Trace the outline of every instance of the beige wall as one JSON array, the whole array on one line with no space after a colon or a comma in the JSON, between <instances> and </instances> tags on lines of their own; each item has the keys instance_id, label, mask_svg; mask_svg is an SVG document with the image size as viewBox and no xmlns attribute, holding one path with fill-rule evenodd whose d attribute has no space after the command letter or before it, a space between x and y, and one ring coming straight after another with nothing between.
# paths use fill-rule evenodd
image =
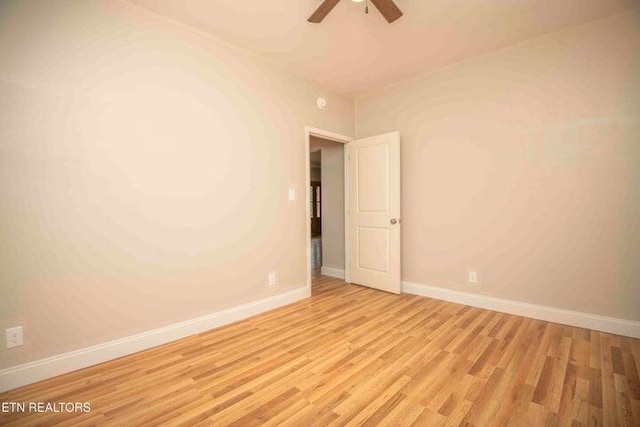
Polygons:
<instances>
[{"instance_id":1,"label":"beige wall","mask_svg":"<svg viewBox=\"0 0 640 427\"><path fill-rule=\"evenodd\" d=\"M323 255L323 266L341 270L345 269L345 240L344 229L345 225L344 212L344 144L338 143L333 143L321 149L322 163L321 175L322 189L322 213Z\"/></svg>"},{"instance_id":2,"label":"beige wall","mask_svg":"<svg viewBox=\"0 0 640 427\"><path fill-rule=\"evenodd\" d=\"M323 266L335 269L344 270L345 266L345 238L344 229L345 225L344 212L344 144L311 136L310 141L311 149L320 148L321 158L321 163L322 237Z\"/></svg>"},{"instance_id":3,"label":"beige wall","mask_svg":"<svg viewBox=\"0 0 640 427\"><path fill-rule=\"evenodd\" d=\"M310 179L313 181L321 181L321 167L311 167L310 170Z\"/></svg>"},{"instance_id":4,"label":"beige wall","mask_svg":"<svg viewBox=\"0 0 640 427\"><path fill-rule=\"evenodd\" d=\"M493 54L480 57L356 101L357 138L399 129L402 139L403 280L532 303L640 321L640 14L629 13L539 38ZM478 270L480 284L467 284L467 271Z\"/></svg>"},{"instance_id":5,"label":"beige wall","mask_svg":"<svg viewBox=\"0 0 640 427\"><path fill-rule=\"evenodd\" d=\"M0 7L0 221L0 328L24 324L25 347L0 351L0 369L122 337L305 286L306 278L306 209L303 195L294 202L287 202L287 189L293 185L301 196L306 189L304 131L305 125L353 135L354 102L326 91L258 58L121 1L3 1ZM279 287L267 288L267 273L277 271ZM326 111L318 110L314 101L321 94L330 102Z\"/></svg>"}]
</instances>

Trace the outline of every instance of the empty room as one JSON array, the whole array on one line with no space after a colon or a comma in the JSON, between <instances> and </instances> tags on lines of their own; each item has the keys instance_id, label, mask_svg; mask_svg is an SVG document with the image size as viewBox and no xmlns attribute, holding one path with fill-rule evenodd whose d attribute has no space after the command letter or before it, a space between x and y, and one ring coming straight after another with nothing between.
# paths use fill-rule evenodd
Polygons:
<instances>
[{"instance_id":1,"label":"empty room","mask_svg":"<svg viewBox=\"0 0 640 427\"><path fill-rule=\"evenodd\" d=\"M277 426L640 426L640 2L629 0L0 0L0 426Z\"/></svg>"}]
</instances>

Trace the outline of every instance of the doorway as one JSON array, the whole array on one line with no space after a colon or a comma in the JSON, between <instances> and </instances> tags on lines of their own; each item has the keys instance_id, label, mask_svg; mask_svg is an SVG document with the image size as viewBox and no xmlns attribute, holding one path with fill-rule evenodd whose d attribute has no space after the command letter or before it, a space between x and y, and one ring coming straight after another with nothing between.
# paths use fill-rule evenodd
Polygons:
<instances>
[{"instance_id":1,"label":"doorway","mask_svg":"<svg viewBox=\"0 0 640 427\"><path fill-rule=\"evenodd\" d=\"M310 211L311 231L311 273L313 279L317 279L321 275L322 269L322 184L322 170L321 163L322 155L320 147L315 147L314 138L312 136L310 151L310 177L311 179L309 187L310 197L310 203L309 207Z\"/></svg>"},{"instance_id":2,"label":"doorway","mask_svg":"<svg viewBox=\"0 0 640 427\"><path fill-rule=\"evenodd\" d=\"M347 174L346 145L352 138L313 128L306 128L306 139L307 216L307 286L311 288L312 278L321 275L339 278L348 281L348 239L346 239L348 192L346 181Z\"/></svg>"},{"instance_id":3,"label":"doorway","mask_svg":"<svg viewBox=\"0 0 640 427\"><path fill-rule=\"evenodd\" d=\"M307 286L310 294L312 281L311 202L311 174L310 160L311 144L313 140L320 140L322 144L336 142L342 146L343 214L342 240L345 256L332 259L342 259L342 269L328 265L326 243L319 245L322 251L318 258L322 259L321 274L339 278L350 284L352 277L357 284L397 294L401 293L401 238L400 221L401 195L400 134L396 131L357 140L320 129L305 127L307 239ZM326 206L328 192L320 194L321 204ZM326 223L321 226L323 235L327 234ZM324 218L328 212L325 208L320 216ZM327 186L321 182L321 187Z\"/></svg>"},{"instance_id":4,"label":"doorway","mask_svg":"<svg viewBox=\"0 0 640 427\"><path fill-rule=\"evenodd\" d=\"M345 185L344 166L344 144L314 136L310 137L311 180L309 184L310 202L312 276L324 275L336 278L344 279L345 263L344 243L345 239L344 189Z\"/></svg>"}]
</instances>

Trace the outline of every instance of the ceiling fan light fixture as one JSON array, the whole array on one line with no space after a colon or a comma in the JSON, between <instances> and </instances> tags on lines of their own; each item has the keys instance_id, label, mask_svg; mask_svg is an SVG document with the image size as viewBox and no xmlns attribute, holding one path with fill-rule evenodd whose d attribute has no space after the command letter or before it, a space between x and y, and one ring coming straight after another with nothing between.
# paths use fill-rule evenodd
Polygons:
<instances>
[{"instance_id":1,"label":"ceiling fan light fixture","mask_svg":"<svg viewBox=\"0 0 640 427\"><path fill-rule=\"evenodd\" d=\"M371 0L372 3L387 21L388 23L392 23L402 16L403 14L393 0ZM315 11L307 20L308 22L315 23L320 23L341 0L324 0ZM357 3L365 2L365 13L368 13L368 0L351 0Z\"/></svg>"}]
</instances>

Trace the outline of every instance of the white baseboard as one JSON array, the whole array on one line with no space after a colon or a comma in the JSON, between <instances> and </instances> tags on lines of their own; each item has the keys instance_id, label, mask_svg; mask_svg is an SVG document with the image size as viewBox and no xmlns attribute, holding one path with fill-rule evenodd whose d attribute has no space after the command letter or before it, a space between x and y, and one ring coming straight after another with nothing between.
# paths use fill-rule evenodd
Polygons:
<instances>
[{"instance_id":1,"label":"white baseboard","mask_svg":"<svg viewBox=\"0 0 640 427\"><path fill-rule=\"evenodd\" d=\"M471 306L522 316L557 323L616 334L640 339L640 322L591 314L539 305L520 302L471 293L407 282L402 282L402 292Z\"/></svg>"},{"instance_id":2,"label":"white baseboard","mask_svg":"<svg viewBox=\"0 0 640 427\"><path fill-rule=\"evenodd\" d=\"M304 287L270 297L164 327L82 349L58 355L37 361L0 370L0 392L2 392L104 362L164 344L253 316L301 300L310 296L310 288Z\"/></svg>"},{"instance_id":3,"label":"white baseboard","mask_svg":"<svg viewBox=\"0 0 640 427\"><path fill-rule=\"evenodd\" d=\"M337 278L344 280L345 278L345 271L344 269L340 269L327 266L322 266L321 269L321 274L327 276Z\"/></svg>"}]
</instances>

